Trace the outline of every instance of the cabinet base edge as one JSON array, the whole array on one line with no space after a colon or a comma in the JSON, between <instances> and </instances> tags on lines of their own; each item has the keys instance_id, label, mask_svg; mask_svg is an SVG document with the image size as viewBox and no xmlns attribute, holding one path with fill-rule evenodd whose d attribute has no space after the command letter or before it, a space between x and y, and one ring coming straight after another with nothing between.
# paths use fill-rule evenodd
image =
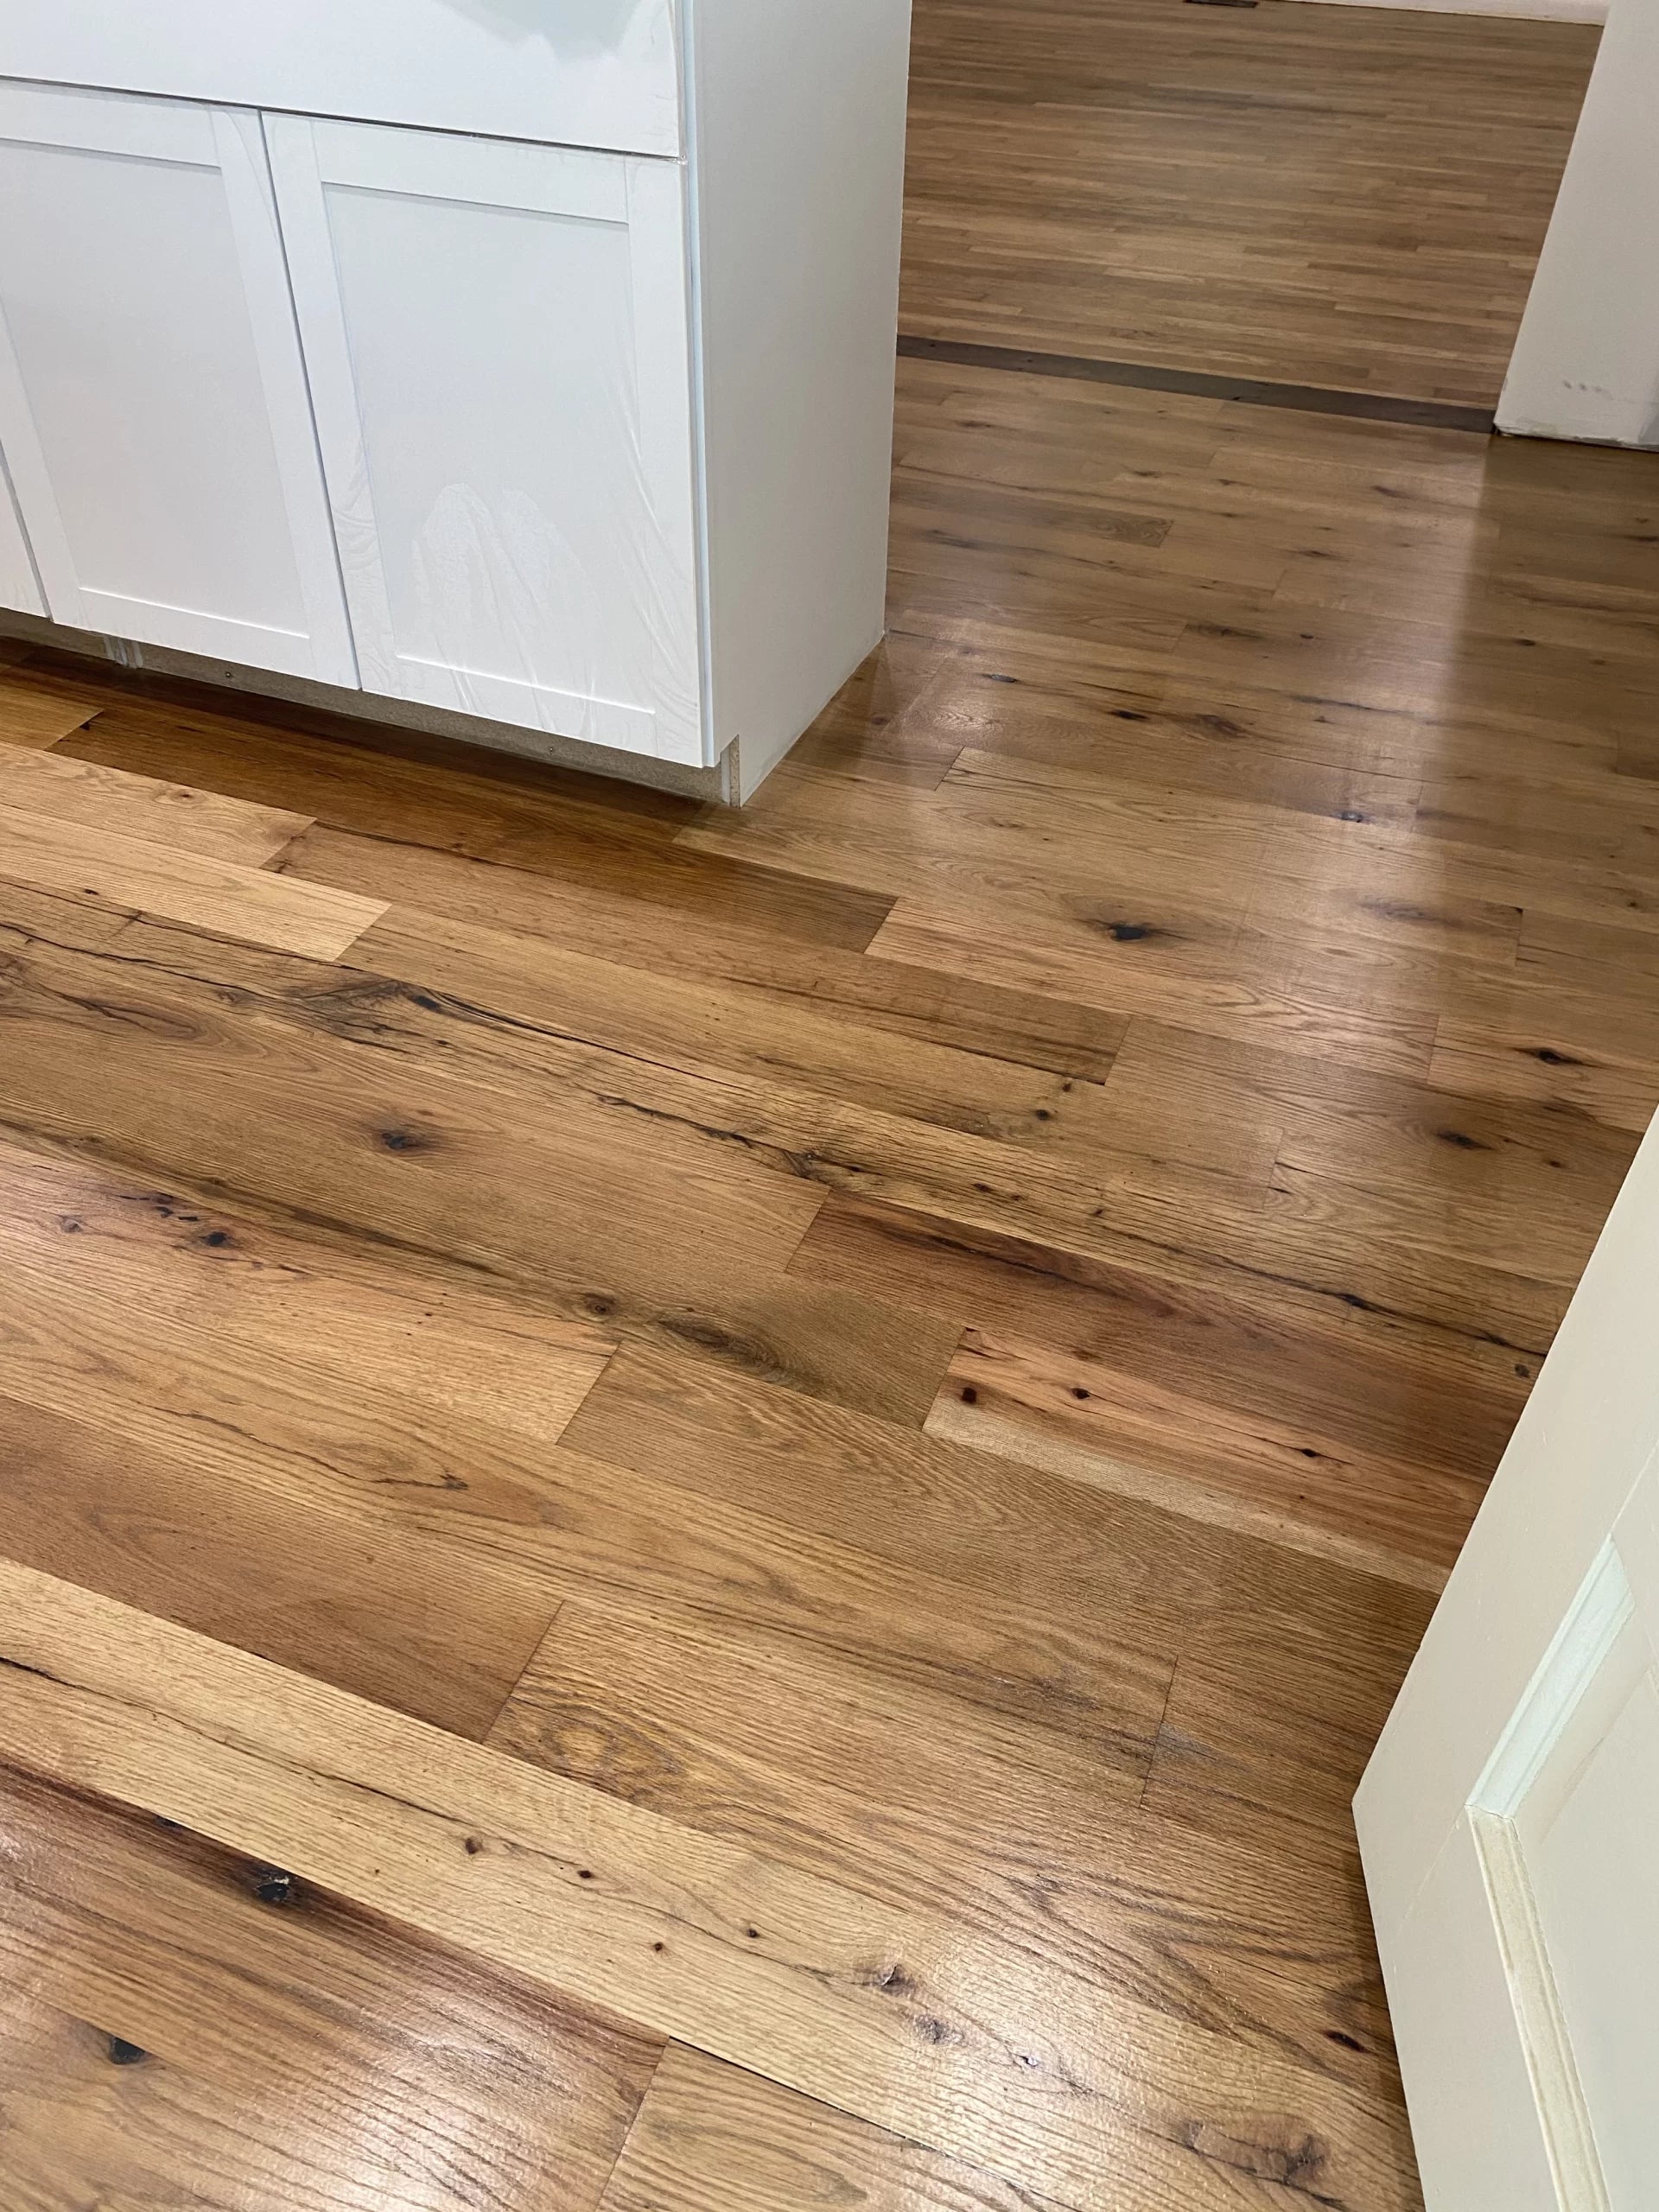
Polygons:
<instances>
[{"instance_id":1,"label":"cabinet base edge","mask_svg":"<svg viewBox=\"0 0 1659 2212\"><path fill-rule=\"evenodd\" d=\"M251 694L353 719L618 779L685 797L724 804L737 804L738 782L734 743L712 767L694 767L408 701L401 701L169 648L138 644L71 628L25 613L0 609L0 639L46 646L118 665L194 681L232 693Z\"/></svg>"}]
</instances>

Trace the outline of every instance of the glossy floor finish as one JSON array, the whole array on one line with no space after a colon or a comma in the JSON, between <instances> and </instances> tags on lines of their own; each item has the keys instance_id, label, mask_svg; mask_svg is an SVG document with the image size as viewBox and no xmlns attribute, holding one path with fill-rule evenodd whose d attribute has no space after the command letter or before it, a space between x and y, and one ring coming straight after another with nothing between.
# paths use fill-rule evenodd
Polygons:
<instances>
[{"instance_id":1,"label":"glossy floor finish","mask_svg":"<svg viewBox=\"0 0 1659 2212\"><path fill-rule=\"evenodd\" d=\"M1418 2194L1347 1811L1354 1783L1659 1090L1659 460L912 359L901 362L890 639L743 815L0 644L0 2202L11 2212L198 2202L244 2212L1419 2212Z\"/></svg>"},{"instance_id":2,"label":"glossy floor finish","mask_svg":"<svg viewBox=\"0 0 1659 2212\"><path fill-rule=\"evenodd\" d=\"M915 334L1491 407L1496 401L1596 49L1594 25L1263 1L1257 6L1132 0L917 0L902 323Z\"/></svg>"}]
</instances>

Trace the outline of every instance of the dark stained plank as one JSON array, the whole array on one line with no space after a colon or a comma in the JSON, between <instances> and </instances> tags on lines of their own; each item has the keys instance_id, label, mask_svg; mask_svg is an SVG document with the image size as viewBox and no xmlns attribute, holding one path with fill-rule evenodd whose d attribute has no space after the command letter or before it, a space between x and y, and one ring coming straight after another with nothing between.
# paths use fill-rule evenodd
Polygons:
<instances>
[{"instance_id":1,"label":"dark stained plank","mask_svg":"<svg viewBox=\"0 0 1659 2212\"><path fill-rule=\"evenodd\" d=\"M232 2205L251 2212L594 2212L652 2074L661 2044L494 1967L486 1967L177 1827L0 1770L0 1972L6 2027L0 2037L0 2164L7 2205L19 2212L60 2212L80 2205Z\"/></svg>"}]
</instances>

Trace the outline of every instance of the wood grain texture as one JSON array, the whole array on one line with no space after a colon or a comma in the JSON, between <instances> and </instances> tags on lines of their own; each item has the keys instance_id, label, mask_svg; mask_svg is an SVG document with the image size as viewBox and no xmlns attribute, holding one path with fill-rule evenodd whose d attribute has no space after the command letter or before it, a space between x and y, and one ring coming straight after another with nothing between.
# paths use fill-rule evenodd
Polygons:
<instances>
[{"instance_id":1,"label":"wood grain texture","mask_svg":"<svg viewBox=\"0 0 1659 2212\"><path fill-rule=\"evenodd\" d=\"M1024 1714L964 1711L946 1684L896 1681L851 1654L665 1605L630 1614L597 1599L568 1603L504 1710L489 1740L526 1758L896 1906L917 1904L966 1921L1027 1955L1130 1989L1177 2021L1276 2049L1356 2087L1391 2094L1395 2088L1388 2024L1376 1975L1355 1971L1354 1932L1364 1913L1353 1862L1299 1840L1294 1896L1263 1868L1260 1852L1147 1815L1114 1787L1110 1754L1077 1728L1063 1736Z\"/></svg>"},{"instance_id":2,"label":"wood grain texture","mask_svg":"<svg viewBox=\"0 0 1659 2212\"><path fill-rule=\"evenodd\" d=\"M1132 0L1049 0L1038 37L1017 33L998 0L919 0L913 54L902 325L918 334L1424 398L1495 402L1597 47L1593 25L1367 11L1335 17L1316 6L1193 11Z\"/></svg>"},{"instance_id":3,"label":"wood grain texture","mask_svg":"<svg viewBox=\"0 0 1659 2212\"><path fill-rule=\"evenodd\" d=\"M1245 2056L1226 2036L1178 2030L1155 2009L1051 1972L1034 1986L1014 1955L922 1910L879 1914L845 1891L21 1567L0 1568L0 1752L34 1772L162 1814L485 1958L531 1974L666 2038L683 2041L954 2157L1008 2172L1087 2211L1121 2202L1122 2186L1230 2212L1245 2187L1295 2174L1388 2208L1415 2196L1402 2122L1388 2101L1337 2088L1325 2075L1259 2051Z\"/></svg>"},{"instance_id":4,"label":"wood grain texture","mask_svg":"<svg viewBox=\"0 0 1659 2212\"><path fill-rule=\"evenodd\" d=\"M0 746L0 804L187 852L256 868L263 867L308 824L309 817L283 810L256 806L207 791L163 782L68 757L63 753Z\"/></svg>"},{"instance_id":5,"label":"wood grain texture","mask_svg":"<svg viewBox=\"0 0 1659 2212\"><path fill-rule=\"evenodd\" d=\"M0 879L47 893L94 894L131 913L147 913L321 960L337 958L385 908L375 901L290 880L257 868L0 802Z\"/></svg>"},{"instance_id":6,"label":"wood grain texture","mask_svg":"<svg viewBox=\"0 0 1659 2212\"><path fill-rule=\"evenodd\" d=\"M372 1903L385 1944L454 1942L505 2005L531 1968L593 2061L550 2028L501 2104L511 2149L464 2165L492 2204L536 2203L533 2103L605 2113L554 2212L592 2205L657 2047L671 2043L611 2179L607 2212L869 2203L886 2212L1420 2210L1346 1801L1659 1090L1659 822L1652 458L907 358L899 363L889 636L742 815L160 676L19 648L0 689L19 875L0 869L0 1435L13 1657L0 1689L13 1749ZM1490 397L1595 35L1584 28L1327 9L921 0L906 313L948 336L1467 400ZM252 2156L242 2092L155 2022L152 2069L113 2069L86 2023L118 1991L29 1999L26 2112L38 2204L176 2201L204 2160L250 2203L401 2202L377 2169ZM486 2072L396 2070L400 1973L385 1964L357 2051L401 2089L383 2120L400 2147L476 2128ZM302 2071L326 1976L262 1951L255 2024ZM363 2141L353 2090L322 2152ZM435 2206L461 2169L412 2158Z\"/></svg>"},{"instance_id":7,"label":"wood grain texture","mask_svg":"<svg viewBox=\"0 0 1659 2212\"><path fill-rule=\"evenodd\" d=\"M251 2212L594 2212L652 2075L660 2046L632 2030L400 1930L372 1915L187 1832L0 1770L0 1978L6 2024L0 2044L0 2164L8 2205L21 2212L59 2212L69 2205L229 2204Z\"/></svg>"},{"instance_id":8,"label":"wood grain texture","mask_svg":"<svg viewBox=\"0 0 1659 2212\"><path fill-rule=\"evenodd\" d=\"M102 703L100 696L91 692L77 697L72 686L48 688L31 671L14 669L12 663L29 655L29 648L17 641L0 640L10 648L0 658L0 742L10 747L45 749L90 721Z\"/></svg>"},{"instance_id":9,"label":"wood grain texture","mask_svg":"<svg viewBox=\"0 0 1659 2212\"><path fill-rule=\"evenodd\" d=\"M810 2212L809 2208L848 2205L874 2212L1052 2212L1052 2203L995 2175L883 2132L680 2045L668 2047L603 2198L601 2212Z\"/></svg>"}]
</instances>

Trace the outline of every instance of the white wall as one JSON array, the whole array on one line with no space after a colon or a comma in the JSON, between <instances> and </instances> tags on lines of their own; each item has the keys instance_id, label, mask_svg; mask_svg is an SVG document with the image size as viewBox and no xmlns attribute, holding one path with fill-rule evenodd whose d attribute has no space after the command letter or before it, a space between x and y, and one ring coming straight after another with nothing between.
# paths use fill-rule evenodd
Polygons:
<instances>
[{"instance_id":1,"label":"white wall","mask_svg":"<svg viewBox=\"0 0 1659 2212\"><path fill-rule=\"evenodd\" d=\"M1659 448L1659 0L1614 0L1497 411L1498 428L1510 433Z\"/></svg>"}]
</instances>

